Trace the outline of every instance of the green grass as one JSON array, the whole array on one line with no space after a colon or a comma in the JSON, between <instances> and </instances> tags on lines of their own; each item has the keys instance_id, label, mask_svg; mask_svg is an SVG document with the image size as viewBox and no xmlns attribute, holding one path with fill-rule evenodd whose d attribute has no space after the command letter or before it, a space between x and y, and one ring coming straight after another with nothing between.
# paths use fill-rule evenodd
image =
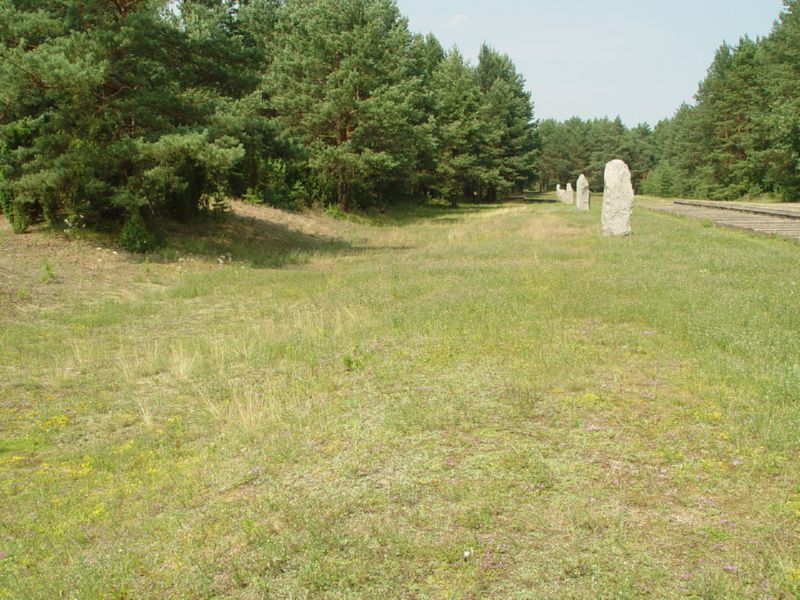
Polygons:
<instances>
[{"instance_id":1,"label":"green grass","mask_svg":"<svg viewBox=\"0 0 800 600\"><path fill-rule=\"evenodd\" d=\"M185 239L152 262L120 261L114 280L87 280L83 270L47 254L30 260L58 274L58 285L39 285L37 270L11 283L0 333L0 598L230 597L235 598L678 598L794 597L800 594L800 309L800 245L705 226L701 223L638 209L631 239L604 239L599 232L599 207L584 215L564 205L510 205L498 207L423 208L352 221L307 216L304 227L252 222L248 235ZM21 238L2 231L0 246L11 249Z\"/></svg>"},{"instance_id":2,"label":"green grass","mask_svg":"<svg viewBox=\"0 0 800 600\"><path fill-rule=\"evenodd\" d=\"M48 283L54 280L55 275L49 262L45 259L41 266L41 283Z\"/></svg>"}]
</instances>

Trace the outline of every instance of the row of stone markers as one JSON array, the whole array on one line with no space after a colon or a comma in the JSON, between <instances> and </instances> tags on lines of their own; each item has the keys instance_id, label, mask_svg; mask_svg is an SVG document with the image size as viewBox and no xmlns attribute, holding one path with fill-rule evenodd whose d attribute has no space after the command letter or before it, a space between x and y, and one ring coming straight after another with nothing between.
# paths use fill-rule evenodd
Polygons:
<instances>
[{"instance_id":1,"label":"row of stone markers","mask_svg":"<svg viewBox=\"0 0 800 600\"><path fill-rule=\"evenodd\" d=\"M604 189L601 221L604 235L611 236L626 236L632 234L630 219L633 207L634 193L631 180L631 174L627 165L622 160L613 160L606 165L604 176ZM588 180L582 173L577 182L577 188L573 189L572 184L568 183L565 190L558 184L556 191L557 197L560 202L577 206L578 210L588 211L591 203L591 193Z\"/></svg>"}]
</instances>

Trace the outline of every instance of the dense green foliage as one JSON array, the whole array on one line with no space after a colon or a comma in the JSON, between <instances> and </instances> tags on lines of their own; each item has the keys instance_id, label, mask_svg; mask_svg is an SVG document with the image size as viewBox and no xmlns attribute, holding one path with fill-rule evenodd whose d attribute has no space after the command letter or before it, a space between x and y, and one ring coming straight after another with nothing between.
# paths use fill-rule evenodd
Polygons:
<instances>
[{"instance_id":1,"label":"dense green foliage","mask_svg":"<svg viewBox=\"0 0 800 600\"><path fill-rule=\"evenodd\" d=\"M434 95L439 159L436 175L436 189L441 195L454 201L463 196L477 197L486 200L495 200L498 195L514 189L519 189L532 180L537 168L538 156L530 95L524 89L524 82L509 58L484 45L481 49L477 68L473 69L456 50L452 50L438 66L433 75L432 87Z\"/></svg>"},{"instance_id":2,"label":"dense green foliage","mask_svg":"<svg viewBox=\"0 0 800 600\"><path fill-rule=\"evenodd\" d=\"M695 106L682 106L674 117L659 124L654 137L661 159L645 188L650 194L700 196L716 199L755 197L765 194L788 200L800 200L800 6L796 0L785 0L785 8L769 37L756 40L744 38L735 47L724 43L717 53L705 79L698 89Z\"/></svg>"},{"instance_id":3,"label":"dense green foliage","mask_svg":"<svg viewBox=\"0 0 800 600\"><path fill-rule=\"evenodd\" d=\"M575 183L580 174L585 174L595 189L602 188L604 167L608 161L618 158L624 160L631 168L634 186L638 191L642 181L655 165L656 153L651 129L645 123L629 130L618 117L614 120L604 119L582 120L577 117L560 123L550 119L541 122L538 131L541 147L540 187L542 191L555 188L557 184Z\"/></svg>"},{"instance_id":4,"label":"dense green foliage","mask_svg":"<svg viewBox=\"0 0 800 600\"><path fill-rule=\"evenodd\" d=\"M131 252L144 253L155 248L157 244L155 238L147 228L143 220L139 214L133 213L124 224L120 232L119 239L120 245L127 250Z\"/></svg>"},{"instance_id":5,"label":"dense green foliage","mask_svg":"<svg viewBox=\"0 0 800 600\"><path fill-rule=\"evenodd\" d=\"M510 58L484 46L477 66L466 64L455 49L446 53L434 38L412 34L393 0L181 0L0 0L0 194L3 209L19 232L40 219L54 225L77 215L92 227L117 226L139 215L150 225L165 217L188 220L204 207L217 207L229 193L276 205L331 204L347 209L436 194L455 199L467 195L488 198L522 187L535 176L537 156L532 102Z\"/></svg>"},{"instance_id":6,"label":"dense green foliage","mask_svg":"<svg viewBox=\"0 0 800 600\"><path fill-rule=\"evenodd\" d=\"M620 121L572 119L562 123L543 121L539 128L541 143L541 188L548 189L575 179L583 171L599 188L604 162L619 157L629 163L637 191L662 196L733 199L766 195L785 200L800 200L800 3L796 0L784 0L785 8L768 37L756 40L744 38L735 46L723 44L716 55L705 79L700 85L693 105L682 105L673 117L660 122L652 131L645 124L628 130Z\"/></svg>"},{"instance_id":7,"label":"dense green foliage","mask_svg":"<svg viewBox=\"0 0 800 600\"><path fill-rule=\"evenodd\" d=\"M90 1L5 1L0 4L0 142L2 146L3 194L17 229L24 229L23 218L31 222L42 217L52 225L70 215L81 215L91 226L122 220L127 214L166 215L186 219L225 192L229 175L246 154L236 122L237 102L257 86L258 51L245 45L231 10L222 10L211 3L180 3L169 11L164 0Z\"/></svg>"},{"instance_id":8,"label":"dense green foliage","mask_svg":"<svg viewBox=\"0 0 800 600\"><path fill-rule=\"evenodd\" d=\"M651 129L647 124L628 129L618 118L535 123L530 94L511 59L484 45L474 66L455 48L446 51L435 38L412 33L393 0L0 0L0 207L18 232L41 220L52 226L76 219L90 227L117 230L125 223L144 223L149 230L165 218L188 220L206 208L218 208L231 195L287 208L320 203L347 210L433 196L456 202L466 197L492 201L537 179L543 191L585 175L599 188L605 163L620 157L630 165L637 191L656 195L722 198L768 195L786 199L800 199L800 11L797 0L785 0L786 6L769 37L721 46L693 103Z\"/></svg>"},{"instance_id":9,"label":"dense green foliage","mask_svg":"<svg viewBox=\"0 0 800 600\"><path fill-rule=\"evenodd\" d=\"M288 2L280 13L277 35L279 40L266 82L277 118L301 144L308 157L308 184L313 195L345 207L408 193L413 189L418 156L433 144L420 103L420 79L413 74L411 58L412 37L392 0L365 1L361 0L323 0L313 1L295 0Z\"/></svg>"}]
</instances>

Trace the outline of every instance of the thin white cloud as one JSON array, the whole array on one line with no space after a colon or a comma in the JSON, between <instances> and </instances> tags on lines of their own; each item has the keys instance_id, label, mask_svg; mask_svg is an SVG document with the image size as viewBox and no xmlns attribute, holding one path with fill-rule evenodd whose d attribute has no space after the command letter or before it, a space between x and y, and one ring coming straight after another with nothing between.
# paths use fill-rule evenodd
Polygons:
<instances>
[{"instance_id":1,"label":"thin white cloud","mask_svg":"<svg viewBox=\"0 0 800 600\"><path fill-rule=\"evenodd\" d=\"M444 23L444 27L451 29L457 28L466 23L469 19L469 15L462 12L454 15L447 19Z\"/></svg>"}]
</instances>

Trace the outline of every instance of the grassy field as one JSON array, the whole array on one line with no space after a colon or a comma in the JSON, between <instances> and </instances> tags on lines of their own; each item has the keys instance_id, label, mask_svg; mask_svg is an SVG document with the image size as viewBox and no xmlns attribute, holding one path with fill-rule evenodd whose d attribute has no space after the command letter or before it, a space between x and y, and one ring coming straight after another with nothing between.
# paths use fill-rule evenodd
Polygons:
<instances>
[{"instance_id":1,"label":"grassy field","mask_svg":"<svg viewBox=\"0 0 800 600\"><path fill-rule=\"evenodd\" d=\"M217 232L201 225L149 260L134 259L99 242L0 230L0 598L23 598L794 598L800 590L800 244L708 227L705 223L637 210L631 239L604 239L599 232L599 207L584 215L564 205L515 205L420 209L346 222L321 215L297 215L242 205Z\"/></svg>"}]
</instances>

